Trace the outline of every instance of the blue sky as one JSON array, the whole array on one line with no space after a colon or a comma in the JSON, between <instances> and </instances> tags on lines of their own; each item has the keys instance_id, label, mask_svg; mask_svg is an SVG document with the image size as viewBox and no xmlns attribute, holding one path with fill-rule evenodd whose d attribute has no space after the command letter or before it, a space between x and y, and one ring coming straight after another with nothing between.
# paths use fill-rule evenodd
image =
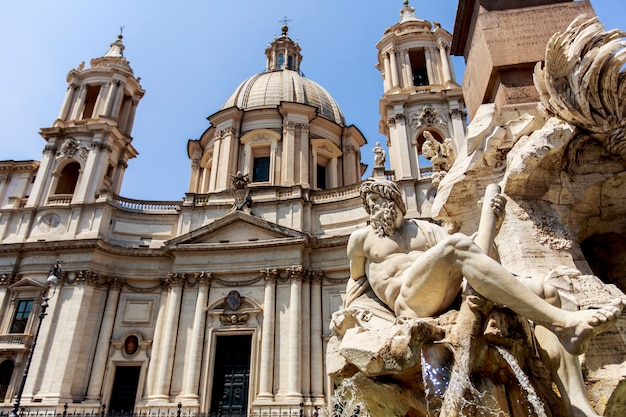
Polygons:
<instances>
[{"instance_id":1,"label":"blue sky","mask_svg":"<svg viewBox=\"0 0 626 417\"><path fill-rule=\"evenodd\" d=\"M186 154L187 139L197 139L209 125L206 117L216 112L242 81L264 70L266 46L280 30L279 19L289 17L289 36L300 41L303 57L301 69L305 76L325 87L341 106L348 124L357 125L369 142L361 151L365 162L372 165L372 149L377 141L384 143L384 137L378 133L378 102L382 93L382 81L376 65L376 45L386 28L398 22L403 0L243 0L235 1L213 0L146 1L132 0L58 0L54 1L0 0L0 111L0 160L40 159L45 142L38 134L39 128L51 126L57 116L67 87L66 76L70 69L104 54L123 26L125 54L147 93L139 105L133 132L133 143L140 156L130 161L122 189L122 196L138 199L180 200L188 188L190 164ZM423 1L411 0L419 18L440 23L452 33L457 4L454 0ZM624 0L595 0L591 3L607 29L626 28ZM462 58L455 58L457 80L462 81Z\"/></svg>"}]
</instances>

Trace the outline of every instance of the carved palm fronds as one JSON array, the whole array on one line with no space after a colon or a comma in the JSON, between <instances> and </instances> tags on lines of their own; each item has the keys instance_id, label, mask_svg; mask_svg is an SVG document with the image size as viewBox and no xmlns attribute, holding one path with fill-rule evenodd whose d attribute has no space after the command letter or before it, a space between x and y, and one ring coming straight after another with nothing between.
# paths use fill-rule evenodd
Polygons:
<instances>
[{"instance_id":1,"label":"carved palm fronds","mask_svg":"<svg viewBox=\"0 0 626 417\"><path fill-rule=\"evenodd\" d=\"M537 63L534 75L535 85L540 94L542 104L550 111L562 119L588 132L603 143L607 151L626 159L626 75L624 71L626 67L626 34L618 30L606 32L597 17L589 19L585 16L580 16L570 24L564 32L556 33L548 42L544 64Z\"/></svg>"}]
</instances>

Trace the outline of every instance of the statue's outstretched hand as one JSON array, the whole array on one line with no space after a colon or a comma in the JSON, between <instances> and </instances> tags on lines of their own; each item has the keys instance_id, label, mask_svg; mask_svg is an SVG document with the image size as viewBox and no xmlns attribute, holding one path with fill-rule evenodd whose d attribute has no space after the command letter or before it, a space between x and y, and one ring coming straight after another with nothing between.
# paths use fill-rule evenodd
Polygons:
<instances>
[{"instance_id":1,"label":"statue's outstretched hand","mask_svg":"<svg viewBox=\"0 0 626 417\"><path fill-rule=\"evenodd\" d=\"M497 194L491 201L491 208L493 212L497 217L496 234L497 235L503 222L505 215L505 209L507 201L506 197L501 194Z\"/></svg>"}]
</instances>

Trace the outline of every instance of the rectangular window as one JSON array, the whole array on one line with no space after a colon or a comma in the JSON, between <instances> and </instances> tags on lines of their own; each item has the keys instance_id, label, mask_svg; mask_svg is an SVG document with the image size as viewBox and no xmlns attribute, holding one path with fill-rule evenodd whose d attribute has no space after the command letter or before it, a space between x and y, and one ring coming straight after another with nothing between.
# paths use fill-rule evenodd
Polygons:
<instances>
[{"instance_id":1,"label":"rectangular window","mask_svg":"<svg viewBox=\"0 0 626 417\"><path fill-rule=\"evenodd\" d=\"M24 333L29 316L32 309L33 300L19 300L17 307L10 330L10 333Z\"/></svg>"},{"instance_id":2,"label":"rectangular window","mask_svg":"<svg viewBox=\"0 0 626 417\"><path fill-rule=\"evenodd\" d=\"M254 157L253 166L253 177L252 182L268 182L269 180L270 160L270 156L263 156L259 157Z\"/></svg>"}]
</instances>

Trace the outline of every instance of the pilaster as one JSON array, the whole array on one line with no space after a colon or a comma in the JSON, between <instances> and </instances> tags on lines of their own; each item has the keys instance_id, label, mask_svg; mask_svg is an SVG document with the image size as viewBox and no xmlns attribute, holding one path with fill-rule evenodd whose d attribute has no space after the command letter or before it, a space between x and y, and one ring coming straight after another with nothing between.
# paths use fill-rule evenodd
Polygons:
<instances>
[{"instance_id":1,"label":"pilaster","mask_svg":"<svg viewBox=\"0 0 626 417\"><path fill-rule=\"evenodd\" d=\"M290 307L289 314L290 318L289 325L288 370L288 397L295 400L301 400L302 396L301 382L302 362L302 329L301 325L302 315L302 284L304 273L302 266L295 266L297 267L288 268L287 271L290 281Z\"/></svg>"},{"instance_id":2,"label":"pilaster","mask_svg":"<svg viewBox=\"0 0 626 417\"><path fill-rule=\"evenodd\" d=\"M180 305L182 298L182 290L186 278L185 274L172 273L168 275L164 281L164 285L169 288L163 335L159 356L160 356L155 384L155 393L149 403L169 401L169 394L176 341L176 334L179 322Z\"/></svg>"},{"instance_id":3,"label":"pilaster","mask_svg":"<svg viewBox=\"0 0 626 417\"><path fill-rule=\"evenodd\" d=\"M265 281L263 315L263 323L261 339L261 344L259 390L258 400L263 401L269 401L273 400L273 378L274 356L274 346L276 311L276 281L278 274L277 269L260 270L260 275Z\"/></svg>"},{"instance_id":4,"label":"pilaster","mask_svg":"<svg viewBox=\"0 0 626 417\"><path fill-rule=\"evenodd\" d=\"M192 405L197 406L199 398L198 392L200 375L200 370L202 367L202 350L205 333L206 321L206 309L212 273L195 273L195 278L198 289L195 309L190 351L189 354L189 359L185 361L185 368L183 378L183 383L182 394L178 399L186 405Z\"/></svg>"},{"instance_id":5,"label":"pilaster","mask_svg":"<svg viewBox=\"0 0 626 417\"><path fill-rule=\"evenodd\" d=\"M95 355L94 356L89 383L85 400L88 402L100 402L102 391L103 380L108 361L108 356L118 303L121 289L125 280L114 278L107 279L108 292L104 314L102 318Z\"/></svg>"}]
</instances>

